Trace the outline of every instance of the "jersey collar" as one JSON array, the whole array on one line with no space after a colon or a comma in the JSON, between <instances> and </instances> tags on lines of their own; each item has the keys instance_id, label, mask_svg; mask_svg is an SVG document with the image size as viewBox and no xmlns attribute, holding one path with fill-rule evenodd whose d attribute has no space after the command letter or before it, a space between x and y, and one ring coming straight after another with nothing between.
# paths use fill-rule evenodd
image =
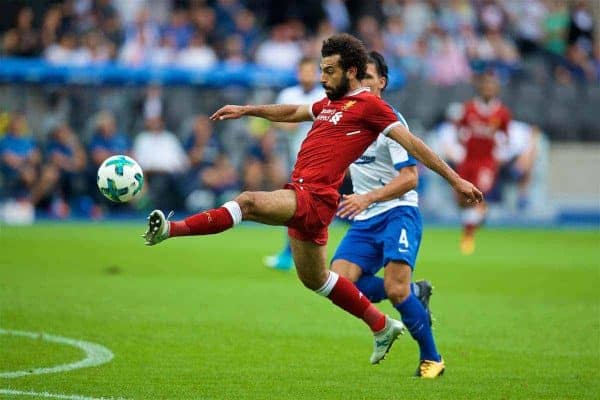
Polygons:
<instances>
[{"instance_id":1,"label":"jersey collar","mask_svg":"<svg viewBox=\"0 0 600 400\"><path fill-rule=\"evenodd\" d=\"M370 88L368 87L360 87L356 89L347 93L344 97L357 95L358 94L365 91L370 92Z\"/></svg>"}]
</instances>

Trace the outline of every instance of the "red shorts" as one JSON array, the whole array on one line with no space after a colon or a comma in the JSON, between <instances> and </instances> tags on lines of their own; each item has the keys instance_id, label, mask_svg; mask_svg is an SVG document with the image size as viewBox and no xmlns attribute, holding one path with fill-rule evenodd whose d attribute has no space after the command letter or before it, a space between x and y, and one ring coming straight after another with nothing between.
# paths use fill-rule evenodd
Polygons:
<instances>
[{"instance_id":1,"label":"red shorts","mask_svg":"<svg viewBox=\"0 0 600 400\"><path fill-rule=\"evenodd\" d=\"M485 194L489 192L494 187L498 171L498 166L496 161L492 159L483 159L480 160L464 162L458 166L457 171L462 178L471 182Z\"/></svg>"},{"instance_id":2,"label":"red shorts","mask_svg":"<svg viewBox=\"0 0 600 400\"><path fill-rule=\"evenodd\" d=\"M297 208L295 213L291 219L284 224L288 227L288 235L298 240L305 241L309 241L319 245L326 245L328 237L328 227L336 213L340 196L337 189L329 187L316 187L311 185L296 183L287 183L283 188L294 190L296 194L297 202Z\"/></svg>"}]
</instances>

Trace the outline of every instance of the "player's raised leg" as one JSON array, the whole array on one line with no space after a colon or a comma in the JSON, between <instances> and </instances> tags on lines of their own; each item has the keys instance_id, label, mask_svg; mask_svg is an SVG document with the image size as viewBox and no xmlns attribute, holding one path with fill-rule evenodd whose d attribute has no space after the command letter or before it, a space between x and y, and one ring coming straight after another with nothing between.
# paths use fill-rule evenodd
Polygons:
<instances>
[{"instance_id":1,"label":"player's raised leg","mask_svg":"<svg viewBox=\"0 0 600 400\"><path fill-rule=\"evenodd\" d=\"M201 212L188 217L180 221L169 221L159 209L151 212L148 218L148 230L143 234L147 245L155 245L169 238L179 236L202 235L214 234L222 232L245 220L249 220L272 225L283 225L294 215L296 208L296 196L293 190L284 189L271 192L244 192L237 196L234 200L227 202L221 207Z\"/></svg>"},{"instance_id":2,"label":"player's raised leg","mask_svg":"<svg viewBox=\"0 0 600 400\"><path fill-rule=\"evenodd\" d=\"M391 261L386 265L384 279L386 292L391 302L401 315L402 320L414 339L417 341L420 351L420 364L415 375L426 378L434 378L443 374L444 368L444 363L437 350L431 329L428 314L424 307L411 290L410 286L411 276L412 272L410 266L402 262Z\"/></svg>"},{"instance_id":3,"label":"player's raised leg","mask_svg":"<svg viewBox=\"0 0 600 400\"><path fill-rule=\"evenodd\" d=\"M378 364L385 356L398 336L404 332L404 326L401 322L385 316L357 289L351 281L327 269L327 253L326 246L321 246L311 242L291 238L292 252L298 276L306 287L329 299L336 305L365 322L374 334L374 349L370 359L371 364Z\"/></svg>"}]
</instances>

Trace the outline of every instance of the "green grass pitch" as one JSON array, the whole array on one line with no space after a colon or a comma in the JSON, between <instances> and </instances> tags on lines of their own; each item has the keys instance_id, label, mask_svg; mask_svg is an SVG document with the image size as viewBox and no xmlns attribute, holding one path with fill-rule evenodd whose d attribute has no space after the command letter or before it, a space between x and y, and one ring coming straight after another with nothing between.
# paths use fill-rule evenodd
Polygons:
<instances>
[{"instance_id":1,"label":"green grass pitch","mask_svg":"<svg viewBox=\"0 0 600 400\"><path fill-rule=\"evenodd\" d=\"M285 234L281 228L243 226L218 236L176 239L148 249L142 242L143 225L95 224L44 224L28 228L0 227L0 328L53 334L100 344L114 352L114 360L104 365L67 372L0 380L0 389L51 393L74 396L138 399L582 399L600 398L600 233L596 231L570 231L487 229L480 232L475 255L466 258L457 252L458 230L426 228L415 277L431 279L435 287L431 304L436 320L434 333L448 369L441 379L425 382L411 377L417 365L417 346L408 334L399 339L384 362L373 367L368 362L373 340L366 326L302 287L295 274L268 270L261 265L262 256L278 249ZM81 360L84 352L71 346L0 334L0 372L26 370ZM331 229L330 252L340 240L344 227ZM389 315L397 315L388 303L379 305ZM0 395L3 399L37 398L32 396Z\"/></svg>"}]
</instances>

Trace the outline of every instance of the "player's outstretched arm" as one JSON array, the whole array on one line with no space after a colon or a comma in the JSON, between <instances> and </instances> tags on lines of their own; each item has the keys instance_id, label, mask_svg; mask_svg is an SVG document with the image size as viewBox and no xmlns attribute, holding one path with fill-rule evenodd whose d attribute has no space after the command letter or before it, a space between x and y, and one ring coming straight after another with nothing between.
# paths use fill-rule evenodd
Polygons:
<instances>
[{"instance_id":1,"label":"player's outstretched arm","mask_svg":"<svg viewBox=\"0 0 600 400\"><path fill-rule=\"evenodd\" d=\"M268 105L247 105L243 106L235 105L226 105L215 112L209 119L217 121L231 119L237 119L243 116L253 116L267 119L276 122L295 122L312 121L313 119L309 109L310 105L270 104Z\"/></svg>"},{"instance_id":2,"label":"player's outstretched arm","mask_svg":"<svg viewBox=\"0 0 600 400\"><path fill-rule=\"evenodd\" d=\"M339 217L344 218L352 219L375 202L380 202L389 200L400 197L409 191L415 189L418 183L418 172L416 166L407 166L399 170L399 175L383 186L364 194L359 194L343 195L337 214Z\"/></svg>"},{"instance_id":3,"label":"player's outstretched arm","mask_svg":"<svg viewBox=\"0 0 600 400\"><path fill-rule=\"evenodd\" d=\"M483 200L483 193L471 183L463 179L451 168L428 146L419 138L414 135L405 127L401 125L397 125L392 128L388 134L389 137L400 144L413 156L430 169L442 176L457 192L469 202L476 203Z\"/></svg>"}]
</instances>

